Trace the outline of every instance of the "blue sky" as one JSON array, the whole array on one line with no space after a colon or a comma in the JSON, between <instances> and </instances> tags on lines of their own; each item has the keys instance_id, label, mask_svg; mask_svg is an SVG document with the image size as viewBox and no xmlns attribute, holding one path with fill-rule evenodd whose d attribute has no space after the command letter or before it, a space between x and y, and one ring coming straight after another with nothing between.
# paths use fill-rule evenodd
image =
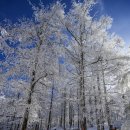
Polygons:
<instances>
[{"instance_id":1,"label":"blue sky","mask_svg":"<svg viewBox=\"0 0 130 130\"><path fill-rule=\"evenodd\" d=\"M130 0L98 0L100 4L101 8L101 13L107 15L111 16L114 20L113 22L112 31L115 32L122 37L123 37L126 42L126 43L130 45ZM13 21L17 20L16 19L24 16L31 17L32 12L30 6L28 4L27 0L0 0L0 21L1 21L6 18L11 19ZM41 0L45 5L49 5L47 4L57 1L55 0ZM72 0L61 0L61 1L66 3L69 9L71 1ZM40 0L31 0L33 3L38 4Z\"/></svg>"},{"instance_id":2,"label":"blue sky","mask_svg":"<svg viewBox=\"0 0 130 130\"><path fill-rule=\"evenodd\" d=\"M124 39L128 46L129 44L130 46L130 0L99 0L100 2L100 4L102 8L102 13L112 17L113 18L113 22L112 31L117 33L119 35L124 38Z\"/></svg>"}]
</instances>

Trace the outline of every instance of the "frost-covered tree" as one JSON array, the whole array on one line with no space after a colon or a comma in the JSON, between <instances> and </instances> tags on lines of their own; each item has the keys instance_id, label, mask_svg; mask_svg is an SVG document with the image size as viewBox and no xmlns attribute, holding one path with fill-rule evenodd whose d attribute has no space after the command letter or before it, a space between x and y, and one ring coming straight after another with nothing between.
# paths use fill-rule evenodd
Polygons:
<instances>
[{"instance_id":1,"label":"frost-covered tree","mask_svg":"<svg viewBox=\"0 0 130 130\"><path fill-rule=\"evenodd\" d=\"M22 126L21 130L22 129L23 130L27 129L28 121L32 122L38 116L37 114L37 110L39 110L39 104L37 100L37 95L34 91L43 91L43 87L50 86L52 81L51 79L51 75L55 75L55 69L53 69L55 63L51 64L52 59L56 62L56 55L53 53L56 40L56 35L60 29L57 21L56 25L54 22L56 13L58 16L59 14L60 8L61 8L57 2L57 4L53 6L48 10L44 9L43 5L39 8L33 6L34 13L34 17L32 20L24 19L13 25L8 25L5 27L8 33L3 40L6 43L15 50L15 61L13 64L14 66L12 70L10 70L11 72L10 76L18 77L19 75L20 79L23 75L27 81L28 85L28 87L24 87L25 105L24 109L25 109ZM42 85L42 87L39 86L40 82ZM15 89L19 89L19 86ZM47 80L46 82L45 84L45 80Z\"/></svg>"},{"instance_id":2,"label":"frost-covered tree","mask_svg":"<svg viewBox=\"0 0 130 130\"><path fill-rule=\"evenodd\" d=\"M107 118L108 124L111 128L111 124L110 120L108 103L107 98L107 89L106 85L104 69L105 65L109 66L109 63L106 61L112 60L112 58L116 58L114 51L118 51L118 46L122 45L123 42L121 38L113 34L109 34L108 29L110 28L112 20L110 17L102 17L98 20L91 16L91 10L94 6L95 2L93 1L87 1L87 0L82 3L73 2L73 6L68 13L65 18L66 19L61 19L59 18L65 29L66 33L69 38L68 41L69 45L65 48L68 58L70 58L70 62L74 67L74 71L72 72L72 76L75 81L73 84L77 84L79 95L78 100L79 98L79 114L80 126L82 130L87 128L86 124L88 115L87 114L87 107L89 106L87 103L88 97L84 96L91 90L96 91L94 90L101 91L97 89L97 87L101 87L102 95L102 99L104 104L103 109L102 111L106 113L105 116L103 112L104 120L104 122ZM101 82L102 86L97 85L100 83L95 83L93 81L97 82L92 78L96 76L94 75L102 77L100 82ZM97 114L97 104L98 106L96 99L92 99L95 100L95 114ZM92 93L96 96L91 97L94 98L100 98L95 94L98 92L94 93ZM96 119L97 121L96 120L97 125L100 125L98 119ZM86 81L90 78L91 82Z\"/></svg>"},{"instance_id":3,"label":"frost-covered tree","mask_svg":"<svg viewBox=\"0 0 130 130\"><path fill-rule=\"evenodd\" d=\"M72 1L72 6L68 12L65 12L64 6L58 2L46 9L41 2L39 7L36 7L30 3L33 10L33 18L31 19L24 18L15 23L16 24L8 23L1 27L0 42L1 51L3 51L2 55L6 56L5 61L1 64L8 69L2 73L1 88L5 85L10 87L10 89L16 95L11 99L8 98L4 100L5 104L1 109L10 103L11 113L13 113L13 117L23 117L20 121L20 125L17 129L27 130L28 129L45 129L50 130L52 126L57 126L61 127L65 130L69 127L70 129L75 126L79 129L84 130L91 126L97 126L97 130L104 130L105 123L107 123L110 130L113 123L112 118L113 107L110 103L115 99L113 95L119 83L119 79L121 79L122 85L128 71L124 69L125 64L123 60L129 58L129 57L121 55L123 41L120 37L109 32L112 23L112 19L106 16L102 16L99 18L94 15L92 10L94 9L96 4L94 0L85 0L81 2ZM5 109L8 113L9 110Z\"/></svg>"}]
</instances>

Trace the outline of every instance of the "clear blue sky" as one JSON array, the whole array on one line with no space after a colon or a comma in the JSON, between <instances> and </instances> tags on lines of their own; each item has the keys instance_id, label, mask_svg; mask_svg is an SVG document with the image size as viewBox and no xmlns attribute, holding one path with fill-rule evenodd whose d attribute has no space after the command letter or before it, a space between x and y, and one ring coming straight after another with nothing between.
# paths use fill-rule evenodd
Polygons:
<instances>
[{"instance_id":1,"label":"clear blue sky","mask_svg":"<svg viewBox=\"0 0 130 130\"><path fill-rule=\"evenodd\" d=\"M102 8L102 12L106 14L107 14L113 18L113 22L112 31L116 32L119 35L124 38L124 39L128 46L129 44L130 46L130 0L102 0L102 1L100 0Z\"/></svg>"},{"instance_id":2,"label":"clear blue sky","mask_svg":"<svg viewBox=\"0 0 130 130\"><path fill-rule=\"evenodd\" d=\"M123 37L126 42L126 43L130 45L130 0L98 0L101 6L101 12L102 14L106 14L110 16L114 19L112 29L112 31L116 32L118 34ZM6 18L11 19L13 21L14 21L18 18L22 17L23 16L31 17L32 12L30 6L28 4L27 0L0 0L0 21ZM57 1L55 0L40 0L46 5L50 4L51 3ZM61 1L66 3L68 7L69 9L70 7L71 0L61 0ZM39 0L31 0L33 3L38 4L39 2Z\"/></svg>"}]
</instances>

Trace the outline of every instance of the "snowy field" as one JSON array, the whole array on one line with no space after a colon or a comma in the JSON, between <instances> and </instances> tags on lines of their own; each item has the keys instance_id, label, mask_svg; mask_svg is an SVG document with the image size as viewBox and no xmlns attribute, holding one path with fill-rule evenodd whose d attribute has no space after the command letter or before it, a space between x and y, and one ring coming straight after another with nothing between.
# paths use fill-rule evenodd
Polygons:
<instances>
[{"instance_id":1,"label":"snowy field","mask_svg":"<svg viewBox=\"0 0 130 130\"><path fill-rule=\"evenodd\" d=\"M50 130L65 130L62 128L57 128L55 127ZM97 130L97 128L95 127L91 128L86 129L88 130ZM70 129L66 129L69 130L79 130L76 128L72 128ZM106 126L105 130L109 130Z\"/></svg>"}]
</instances>

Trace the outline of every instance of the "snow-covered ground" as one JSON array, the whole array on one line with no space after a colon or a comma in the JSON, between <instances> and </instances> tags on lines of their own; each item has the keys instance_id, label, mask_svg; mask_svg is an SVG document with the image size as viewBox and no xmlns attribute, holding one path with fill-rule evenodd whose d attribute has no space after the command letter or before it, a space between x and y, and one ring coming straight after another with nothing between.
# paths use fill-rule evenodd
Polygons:
<instances>
[{"instance_id":1,"label":"snow-covered ground","mask_svg":"<svg viewBox=\"0 0 130 130\"><path fill-rule=\"evenodd\" d=\"M50 130L65 130L62 128L57 128L55 127ZM88 130L97 130L97 128L95 127L91 128L86 129ZM70 129L66 129L69 130L79 130L76 128L72 128ZM107 126L105 129L105 130L109 130Z\"/></svg>"},{"instance_id":2,"label":"snow-covered ground","mask_svg":"<svg viewBox=\"0 0 130 130\"><path fill-rule=\"evenodd\" d=\"M97 130L97 128L95 127L91 128L88 128L88 130ZM105 129L105 130L109 130L107 126Z\"/></svg>"}]
</instances>

